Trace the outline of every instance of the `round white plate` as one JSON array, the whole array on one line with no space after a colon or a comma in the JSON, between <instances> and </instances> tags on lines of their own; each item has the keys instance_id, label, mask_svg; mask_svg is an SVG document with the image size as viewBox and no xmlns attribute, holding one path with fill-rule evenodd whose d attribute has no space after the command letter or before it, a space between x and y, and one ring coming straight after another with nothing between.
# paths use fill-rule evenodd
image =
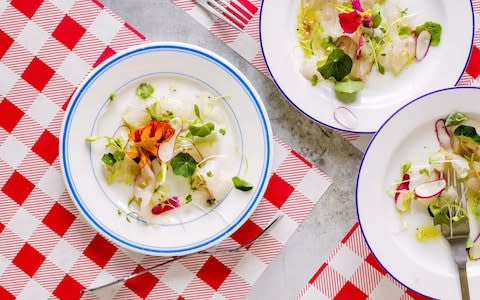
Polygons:
<instances>
[{"instance_id":1,"label":"round white plate","mask_svg":"<svg viewBox=\"0 0 480 300\"><path fill-rule=\"evenodd\" d=\"M210 247L232 234L252 213L258 204L268 182L272 153L270 123L260 97L244 75L222 58L209 51L192 45L172 42L146 44L129 49L110 58L97 67L84 81L73 96L64 120L60 144L61 165L67 187L74 202L85 219L99 232L119 245L138 252L155 255L183 255ZM118 185L108 185L102 175L100 160L104 143L100 142L90 145L85 142L85 137L93 135L112 135L122 120L116 113L106 113L108 99L112 92L118 93L118 97L111 105L124 100L122 93L144 80L160 86L164 80L166 86L173 79L179 89L203 90L216 96L229 95L227 100L219 99L224 118L228 118L230 126L225 136L235 146L236 154L224 168L254 184L254 188L247 193L232 188L214 207L187 205L167 213L161 224L147 225L132 218L130 223L126 221L128 193Z\"/></svg>"},{"instance_id":2,"label":"round white plate","mask_svg":"<svg viewBox=\"0 0 480 300\"><path fill-rule=\"evenodd\" d=\"M475 119L480 118L480 88L453 88L442 90L425 95L400 109L379 129L366 151L360 167L357 182L357 196L356 200L358 217L362 232L372 252L386 270L399 281L408 287L426 296L443 299L460 299L460 288L456 266L451 255L449 245L443 238L426 242L418 242L415 237L415 230L419 226L431 223L431 218L427 213L414 209L402 218L396 210L393 199L388 192L392 190L393 183L398 181L401 165L409 160L414 164L428 163L429 154L440 148L434 130L435 121L446 116L453 111L463 112ZM480 290L474 287L480 283L480 271L478 262L469 262L468 269L471 294L471 299L480 299ZM471 228L471 237L477 236L478 226L474 224Z\"/></svg>"},{"instance_id":3,"label":"round white plate","mask_svg":"<svg viewBox=\"0 0 480 300\"><path fill-rule=\"evenodd\" d=\"M333 90L333 86L328 82L323 82L314 87L298 71L303 52L298 45L296 33L296 21L300 0L286 1L264 0L262 4L260 26L261 45L267 66L275 82L286 98L294 107L314 121L339 130L362 133L374 133L390 115L407 102L430 91L453 86L457 83L466 66L473 40L474 24L472 4L469 0L425 0L421 1L411 0L401 0L397 1L401 7L407 7L409 14L416 14L411 19L414 24L421 24L426 21L436 21L442 25L442 39L439 47L432 47L423 61L412 64L397 77L387 74L383 76L373 71L364 90L359 93L355 102L349 105L338 101ZM347 106L359 118L356 128L346 128L334 120L333 113L339 106Z\"/></svg>"}]
</instances>

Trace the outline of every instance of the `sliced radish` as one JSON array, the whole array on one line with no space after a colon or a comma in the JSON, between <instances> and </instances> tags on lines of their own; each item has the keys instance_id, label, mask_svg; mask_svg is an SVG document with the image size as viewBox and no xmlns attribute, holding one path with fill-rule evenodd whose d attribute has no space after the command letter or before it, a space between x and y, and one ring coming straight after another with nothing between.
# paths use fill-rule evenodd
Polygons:
<instances>
[{"instance_id":1,"label":"sliced radish","mask_svg":"<svg viewBox=\"0 0 480 300\"><path fill-rule=\"evenodd\" d=\"M476 260L480 259L480 233L475 239L473 242L473 244L470 248L466 249L468 250L468 254L471 260Z\"/></svg>"},{"instance_id":2,"label":"sliced radish","mask_svg":"<svg viewBox=\"0 0 480 300\"><path fill-rule=\"evenodd\" d=\"M419 62L420 61L426 56L429 50L431 42L431 33L426 30L422 30L418 35L416 41L416 58Z\"/></svg>"},{"instance_id":3,"label":"sliced radish","mask_svg":"<svg viewBox=\"0 0 480 300\"><path fill-rule=\"evenodd\" d=\"M173 157L174 147L176 139L182 128L182 120L179 118L173 118L170 122L170 124L175 131L174 135L170 138L167 142L160 145L158 151L158 155L157 155L160 161L164 161L164 162L168 161Z\"/></svg>"},{"instance_id":4,"label":"sliced radish","mask_svg":"<svg viewBox=\"0 0 480 300\"><path fill-rule=\"evenodd\" d=\"M436 135L438 140L441 147L446 150L450 150L451 148L451 138L449 133L445 125L445 121L442 119L440 119L436 121L435 126Z\"/></svg>"},{"instance_id":5,"label":"sliced radish","mask_svg":"<svg viewBox=\"0 0 480 300\"><path fill-rule=\"evenodd\" d=\"M445 190L446 185L446 181L443 179L439 179L441 180L432 181L425 183L422 184L416 187L414 191L416 197L418 198L427 199L435 197Z\"/></svg>"},{"instance_id":6,"label":"sliced radish","mask_svg":"<svg viewBox=\"0 0 480 300\"><path fill-rule=\"evenodd\" d=\"M334 112L334 119L341 125L348 129L353 129L357 127L358 125L358 119L354 113L352 111L345 107L342 106L337 108Z\"/></svg>"},{"instance_id":7,"label":"sliced radish","mask_svg":"<svg viewBox=\"0 0 480 300\"><path fill-rule=\"evenodd\" d=\"M413 194L409 189L409 182L410 178L409 174L404 174L402 178L402 181L398 186L395 193L394 200L397 210L401 212L405 212L409 210L410 206L411 199L413 198Z\"/></svg>"},{"instance_id":8,"label":"sliced radish","mask_svg":"<svg viewBox=\"0 0 480 300\"><path fill-rule=\"evenodd\" d=\"M178 197L176 196L174 196L164 202L158 204L152 207L151 211L153 215L158 215L163 213L174 209L179 207L180 205L180 201Z\"/></svg>"}]
</instances>

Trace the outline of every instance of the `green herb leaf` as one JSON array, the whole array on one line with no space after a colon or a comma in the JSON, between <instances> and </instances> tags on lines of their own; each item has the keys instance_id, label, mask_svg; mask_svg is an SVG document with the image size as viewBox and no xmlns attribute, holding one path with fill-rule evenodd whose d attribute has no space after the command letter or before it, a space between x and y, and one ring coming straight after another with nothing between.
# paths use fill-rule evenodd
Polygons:
<instances>
[{"instance_id":1,"label":"green herb leaf","mask_svg":"<svg viewBox=\"0 0 480 300\"><path fill-rule=\"evenodd\" d=\"M476 144L480 144L480 137L477 133L476 129L472 126L460 125L455 129L454 134L458 139L465 141L472 142Z\"/></svg>"},{"instance_id":2,"label":"green herb leaf","mask_svg":"<svg viewBox=\"0 0 480 300\"><path fill-rule=\"evenodd\" d=\"M398 34L401 38L409 36L412 34L412 28L408 27L410 26L403 25L398 27Z\"/></svg>"},{"instance_id":3,"label":"green herb leaf","mask_svg":"<svg viewBox=\"0 0 480 300\"><path fill-rule=\"evenodd\" d=\"M252 189L253 187L253 185L245 180L242 179L237 176L236 176L232 178L232 181L235 188L242 191L248 191Z\"/></svg>"},{"instance_id":4,"label":"green herb leaf","mask_svg":"<svg viewBox=\"0 0 480 300\"><path fill-rule=\"evenodd\" d=\"M436 46L440 44L441 38L442 28L440 24L434 22L428 21L423 24L416 27L416 34L418 35L421 31L426 30L430 32L431 36L431 44L432 46Z\"/></svg>"},{"instance_id":5,"label":"green herb leaf","mask_svg":"<svg viewBox=\"0 0 480 300\"><path fill-rule=\"evenodd\" d=\"M136 95L142 99L142 100L146 100L147 99L153 94L154 90L153 86L151 84L147 83L140 83L136 90Z\"/></svg>"},{"instance_id":6,"label":"green herb leaf","mask_svg":"<svg viewBox=\"0 0 480 300\"><path fill-rule=\"evenodd\" d=\"M379 73L383 75L385 73L385 69L383 65L379 63L377 63L378 71Z\"/></svg>"},{"instance_id":7,"label":"green herb leaf","mask_svg":"<svg viewBox=\"0 0 480 300\"><path fill-rule=\"evenodd\" d=\"M114 159L117 161L121 161L123 160L125 156L125 152L116 150L113 154Z\"/></svg>"},{"instance_id":8,"label":"green herb leaf","mask_svg":"<svg viewBox=\"0 0 480 300\"><path fill-rule=\"evenodd\" d=\"M116 93L112 93L109 97L110 98L108 98L110 102L112 102L117 98L117 94Z\"/></svg>"},{"instance_id":9,"label":"green herb leaf","mask_svg":"<svg viewBox=\"0 0 480 300\"><path fill-rule=\"evenodd\" d=\"M187 196L186 194L185 200L185 204L187 204L191 202L192 200L192 196L193 195L189 194Z\"/></svg>"},{"instance_id":10,"label":"green herb leaf","mask_svg":"<svg viewBox=\"0 0 480 300\"><path fill-rule=\"evenodd\" d=\"M200 115L200 111L198 105L196 104L194 104L194 112L197 118L200 119L201 119Z\"/></svg>"},{"instance_id":11,"label":"green herb leaf","mask_svg":"<svg viewBox=\"0 0 480 300\"><path fill-rule=\"evenodd\" d=\"M419 173L425 175L425 176L429 176L429 172L430 173L428 169L427 168L423 168L419 170Z\"/></svg>"},{"instance_id":12,"label":"green herb leaf","mask_svg":"<svg viewBox=\"0 0 480 300\"><path fill-rule=\"evenodd\" d=\"M117 210L117 215L120 216L122 215L122 210L118 209Z\"/></svg>"},{"instance_id":13,"label":"green herb leaf","mask_svg":"<svg viewBox=\"0 0 480 300\"><path fill-rule=\"evenodd\" d=\"M116 159L115 159L113 154L111 153L107 153L102 156L102 160L104 164L108 166L112 166L116 163Z\"/></svg>"},{"instance_id":14,"label":"green herb leaf","mask_svg":"<svg viewBox=\"0 0 480 300\"><path fill-rule=\"evenodd\" d=\"M314 86L316 86L318 83L318 76L315 74L314 74L311 79L310 82L311 80L311 85Z\"/></svg>"},{"instance_id":15,"label":"green herb leaf","mask_svg":"<svg viewBox=\"0 0 480 300\"><path fill-rule=\"evenodd\" d=\"M161 112L159 107L158 102L154 102L153 104L148 107L146 107L145 111L147 112L152 120L162 121L169 122L174 116L173 112L166 110L168 111Z\"/></svg>"},{"instance_id":16,"label":"green herb leaf","mask_svg":"<svg viewBox=\"0 0 480 300\"><path fill-rule=\"evenodd\" d=\"M336 81L340 81L346 76L350 74L352 68L353 62L351 58L341 49L334 49L327 59L326 63L318 69L323 78L327 80L333 77Z\"/></svg>"},{"instance_id":17,"label":"green herb leaf","mask_svg":"<svg viewBox=\"0 0 480 300\"><path fill-rule=\"evenodd\" d=\"M195 125L193 124L189 126L189 130L192 135L195 136L201 137L205 137L209 135L214 131L215 127L215 125L211 122L209 122L202 125Z\"/></svg>"},{"instance_id":18,"label":"green herb leaf","mask_svg":"<svg viewBox=\"0 0 480 300\"><path fill-rule=\"evenodd\" d=\"M221 135L225 135L226 134L226 130L224 128L220 128L219 131L219 132Z\"/></svg>"},{"instance_id":19,"label":"green herb leaf","mask_svg":"<svg viewBox=\"0 0 480 300\"><path fill-rule=\"evenodd\" d=\"M197 168L197 163L193 157L187 153L181 152L171 159L171 164L172 170L175 175L186 177L191 177L196 170Z\"/></svg>"},{"instance_id":20,"label":"green herb leaf","mask_svg":"<svg viewBox=\"0 0 480 300\"><path fill-rule=\"evenodd\" d=\"M406 9L401 9L400 11L400 15L401 17L405 17L406 16L408 12L408 8L404 8Z\"/></svg>"},{"instance_id":21,"label":"green herb leaf","mask_svg":"<svg viewBox=\"0 0 480 300\"><path fill-rule=\"evenodd\" d=\"M373 28L377 28L381 23L382 22L382 18L380 12L373 14L372 19L372 24Z\"/></svg>"},{"instance_id":22,"label":"green herb leaf","mask_svg":"<svg viewBox=\"0 0 480 300\"><path fill-rule=\"evenodd\" d=\"M411 162L406 162L402 165L401 169L401 173L404 174L408 173L410 170L411 166Z\"/></svg>"},{"instance_id":23,"label":"green herb leaf","mask_svg":"<svg viewBox=\"0 0 480 300\"><path fill-rule=\"evenodd\" d=\"M209 177L213 177L214 175L212 171L208 171L206 175Z\"/></svg>"},{"instance_id":24,"label":"green herb leaf","mask_svg":"<svg viewBox=\"0 0 480 300\"><path fill-rule=\"evenodd\" d=\"M346 93L351 94L356 93L364 88L364 83L361 81L346 81L344 82L336 82L335 85L335 91L341 93Z\"/></svg>"},{"instance_id":25,"label":"green herb leaf","mask_svg":"<svg viewBox=\"0 0 480 300\"><path fill-rule=\"evenodd\" d=\"M459 124L468 119L463 113L457 112L453 112L449 114L446 120L445 124L447 127L459 125Z\"/></svg>"}]
</instances>

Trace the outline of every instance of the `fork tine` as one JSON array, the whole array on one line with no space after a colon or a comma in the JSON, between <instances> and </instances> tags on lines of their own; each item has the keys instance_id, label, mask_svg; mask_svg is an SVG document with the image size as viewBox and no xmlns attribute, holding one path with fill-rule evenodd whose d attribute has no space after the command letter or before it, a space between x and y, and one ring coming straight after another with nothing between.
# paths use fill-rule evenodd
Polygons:
<instances>
[{"instance_id":1,"label":"fork tine","mask_svg":"<svg viewBox=\"0 0 480 300\"><path fill-rule=\"evenodd\" d=\"M224 14L223 17L224 20L229 18L240 24L241 24L245 25L245 21L242 20L229 11L221 4L215 0L207 0L207 3L213 8L219 10ZM236 26L240 28L238 25Z\"/></svg>"},{"instance_id":2,"label":"fork tine","mask_svg":"<svg viewBox=\"0 0 480 300\"><path fill-rule=\"evenodd\" d=\"M210 5L209 3L200 1L197 1L197 3L212 14L214 15L228 24L234 28L240 31L242 31L242 29L237 25L224 16L211 6Z\"/></svg>"},{"instance_id":3,"label":"fork tine","mask_svg":"<svg viewBox=\"0 0 480 300\"><path fill-rule=\"evenodd\" d=\"M254 14L243 4L240 1L236 0L230 0L230 2L235 4L236 5L243 11L247 14L249 18L253 18Z\"/></svg>"},{"instance_id":4,"label":"fork tine","mask_svg":"<svg viewBox=\"0 0 480 300\"><path fill-rule=\"evenodd\" d=\"M219 4L223 4L223 9L225 9L231 16L235 18L235 21L242 23L240 24L246 25L248 22L247 18L237 9L228 2L225 0L211 0L212 2L216 2Z\"/></svg>"}]
</instances>

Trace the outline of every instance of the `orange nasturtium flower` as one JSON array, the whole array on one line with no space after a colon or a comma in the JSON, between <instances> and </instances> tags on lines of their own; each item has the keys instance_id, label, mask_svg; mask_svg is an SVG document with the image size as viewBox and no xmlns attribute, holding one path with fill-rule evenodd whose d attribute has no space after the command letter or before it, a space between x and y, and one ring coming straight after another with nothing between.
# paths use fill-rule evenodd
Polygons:
<instances>
[{"instance_id":1,"label":"orange nasturtium flower","mask_svg":"<svg viewBox=\"0 0 480 300\"><path fill-rule=\"evenodd\" d=\"M133 146L126 154L133 159L140 158L139 166L143 167L146 165L150 165L152 156L157 156L159 145L166 142L175 134L175 131L168 122L152 120L149 124L144 127L131 132L128 137Z\"/></svg>"}]
</instances>

